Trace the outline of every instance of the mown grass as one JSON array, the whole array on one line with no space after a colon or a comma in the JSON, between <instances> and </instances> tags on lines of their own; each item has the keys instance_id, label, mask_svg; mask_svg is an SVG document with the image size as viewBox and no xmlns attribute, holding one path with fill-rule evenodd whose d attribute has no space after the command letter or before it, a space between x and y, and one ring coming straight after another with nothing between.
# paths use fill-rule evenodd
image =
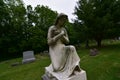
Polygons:
<instances>
[{"instance_id":1,"label":"mown grass","mask_svg":"<svg viewBox=\"0 0 120 80\"><path fill-rule=\"evenodd\" d=\"M39 56L41 55L36 55L37 60L35 62L26 64L21 64L22 62L22 58L19 58L11 60L5 61L0 63L0 80L41 80L41 77L44 73L44 67L49 65L50 61L49 57ZM14 63L15 63L17 62L21 63L20 64L16 66L10 66Z\"/></svg>"},{"instance_id":2,"label":"mown grass","mask_svg":"<svg viewBox=\"0 0 120 80\"><path fill-rule=\"evenodd\" d=\"M96 48L99 50L99 54L95 56L89 56L89 49L86 49L82 47L80 47L77 51L81 59L80 65L82 69L84 69L86 71L88 80L120 80L120 41L118 41L111 43L107 43L105 42L103 47L101 48ZM47 56L40 56L39 54L35 56L37 60L35 62L27 64L21 64L22 62L22 58L20 58L4 61L0 63L0 80L41 80L41 77L44 73L44 67L49 65L51 62L49 57ZM16 66L12 66L10 65L17 62L21 63L20 64Z\"/></svg>"}]
</instances>

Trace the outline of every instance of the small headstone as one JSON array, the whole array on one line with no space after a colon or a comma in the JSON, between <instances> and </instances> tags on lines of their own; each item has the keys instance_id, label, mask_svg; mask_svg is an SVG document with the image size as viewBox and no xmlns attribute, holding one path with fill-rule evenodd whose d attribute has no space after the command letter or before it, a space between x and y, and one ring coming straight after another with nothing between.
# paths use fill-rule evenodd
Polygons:
<instances>
[{"instance_id":1,"label":"small headstone","mask_svg":"<svg viewBox=\"0 0 120 80\"><path fill-rule=\"evenodd\" d=\"M48 51L43 51L42 55L43 53L43 55L47 55L48 57L49 53Z\"/></svg>"},{"instance_id":2,"label":"small headstone","mask_svg":"<svg viewBox=\"0 0 120 80\"><path fill-rule=\"evenodd\" d=\"M95 47L94 49L90 49L90 56L94 56L98 54L99 53L97 49Z\"/></svg>"},{"instance_id":3,"label":"small headstone","mask_svg":"<svg viewBox=\"0 0 120 80\"><path fill-rule=\"evenodd\" d=\"M41 52L40 55L43 56L49 56L49 51L46 50L46 51Z\"/></svg>"},{"instance_id":4,"label":"small headstone","mask_svg":"<svg viewBox=\"0 0 120 80\"><path fill-rule=\"evenodd\" d=\"M32 62L36 60L34 55L34 51L27 51L23 52L23 58L22 62L23 64L26 63Z\"/></svg>"},{"instance_id":5,"label":"small headstone","mask_svg":"<svg viewBox=\"0 0 120 80\"><path fill-rule=\"evenodd\" d=\"M18 62L14 62L16 63L12 63L11 66L16 66L21 64Z\"/></svg>"},{"instance_id":6,"label":"small headstone","mask_svg":"<svg viewBox=\"0 0 120 80\"><path fill-rule=\"evenodd\" d=\"M118 40L120 40L120 37L118 37Z\"/></svg>"}]
</instances>

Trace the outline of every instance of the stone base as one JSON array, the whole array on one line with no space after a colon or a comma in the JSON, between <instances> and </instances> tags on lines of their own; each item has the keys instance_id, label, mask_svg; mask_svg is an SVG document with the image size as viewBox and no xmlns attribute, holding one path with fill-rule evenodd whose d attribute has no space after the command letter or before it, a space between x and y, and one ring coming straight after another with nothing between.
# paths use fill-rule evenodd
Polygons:
<instances>
[{"instance_id":1,"label":"stone base","mask_svg":"<svg viewBox=\"0 0 120 80\"><path fill-rule=\"evenodd\" d=\"M83 69L81 72L76 72L76 75L71 76L68 80L87 80L86 73Z\"/></svg>"},{"instance_id":2,"label":"stone base","mask_svg":"<svg viewBox=\"0 0 120 80\"><path fill-rule=\"evenodd\" d=\"M55 78L50 78L46 75L48 74L44 74L42 77L42 80L59 80Z\"/></svg>"},{"instance_id":3,"label":"stone base","mask_svg":"<svg viewBox=\"0 0 120 80\"><path fill-rule=\"evenodd\" d=\"M23 65L24 64L33 62L37 59L33 58L29 58L31 59L26 59L22 60Z\"/></svg>"},{"instance_id":4,"label":"stone base","mask_svg":"<svg viewBox=\"0 0 120 80\"><path fill-rule=\"evenodd\" d=\"M83 70L80 71L82 72L75 72L75 75L73 75L70 77L64 80L87 80L86 72ZM55 78L52 78L52 79L47 76L47 74L45 74L42 76L42 80L59 80Z\"/></svg>"},{"instance_id":5,"label":"stone base","mask_svg":"<svg viewBox=\"0 0 120 80\"><path fill-rule=\"evenodd\" d=\"M48 76L45 74L42 76L42 80L50 80Z\"/></svg>"}]
</instances>

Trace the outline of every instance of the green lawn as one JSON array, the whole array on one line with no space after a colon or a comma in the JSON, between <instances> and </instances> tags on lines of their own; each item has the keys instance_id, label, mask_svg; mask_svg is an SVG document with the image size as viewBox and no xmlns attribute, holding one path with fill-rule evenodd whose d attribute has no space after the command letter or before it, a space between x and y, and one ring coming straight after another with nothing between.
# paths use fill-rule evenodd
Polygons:
<instances>
[{"instance_id":1,"label":"green lawn","mask_svg":"<svg viewBox=\"0 0 120 80\"><path fill-rule=\"evenodd\" d=\"M81 59L80 65L82 66L80 67L86 71L88 80L120 80L120 41L116 41L118 42L108 43L103 43L105 44L102 48L98 48L99 52L100 53L96 56L89 56L89 49L86 49L82 47L77 50L78 53ZM41 77L44 73L44 67L49 65L51 62L50 63L50 58L48 56L44 56L36 55L36 59L37 59L35 62L27 64L21 64L22 60L22 58L20 58L4 61L0 63L0 80L41 80ZM10 65L17 62L21 63L17 66L12 66Z\"/></svg>"}]
</instances>

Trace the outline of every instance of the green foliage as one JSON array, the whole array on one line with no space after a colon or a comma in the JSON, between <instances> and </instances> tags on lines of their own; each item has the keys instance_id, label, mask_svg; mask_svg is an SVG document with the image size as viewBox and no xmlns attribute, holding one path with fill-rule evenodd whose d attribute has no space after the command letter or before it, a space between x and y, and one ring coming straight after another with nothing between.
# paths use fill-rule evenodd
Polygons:
<instances>
[{"instance_id":1,"label":"green foliage","mask_svg":"<svg viewBox=\"0 0 120 80\"><path fill-rule=\"evenodd\" d=\"M58 12L53 11L46 6L41 6L39 5L33 10L30 4L29 6L28 4L27 8L25 8L23 3L22 0L1 0L0 3L0 23L0 48L1 54L0 59L4 59L4 58L8 59L8 57L12 58L14 56L16 57L20 55L21 56L22 56L22 52L28 50L34 50L36 52L44 51L44 50L48 49L47 42L47 31L50 25L51 26L53 24L55 17L56 19L57 13Z\"/></svg>"},{"instance_id":2,"label":"green foliage","mask_svg":"<svg viewBox=\"0 0 120 80\"><path fill-rule=\"evenodd\" d=\"M25 9L21 1L22 0L13 0L7 1L9 0L4 0L4 2L2 6L1 4L2 9L1 7L2 12L1 10L0 13L1 15L2 13L1 18L1 23L0 25L1 29L0 34L1 32L0 41L0 45L1 45L0 49L1 53L1 57L3 57L4 59L4 57L8 58L10 56L16 55L15 53L19 52L19 47L18 45L21 40L22 34L22 27L25 21L24 18L25 13Z\"/></svg>"},{"instance_id":3,"label":"green foliage","mask_svg":"<svg viewBox=\"0 0 120 80\"><path fill-rule=\"evenodd\" d=\"M73 28L73 24L68 22L67 21L66 27L65 27L67 31L70 41L70 44L75 44L76 40L77 42L75 32Z\"/></svg>"},{"instance_id":4,"label":"green foliage","mask_svg":"<svg viewBox=\"0 0 120 80\"><path fill-rule=\"evenodd\" d=\"M108 0L110 1L102 0L80 0L76 3L78 4L75 8L75 13L77 16L78 17L77 20L79 23L80 24L82 24L82 26L79 26L82 32L85 36L87 41L88 39L93 39L97 41L99 47L100 45L101 47L101 42L103 39L112 38L118 37L120 35L120 31L118 27L119 25L120 27L120 24L118 24L120 20L120 19L119 19L115 17L120 17L119 12L120 14L120 9L119 11L120 6L118 5L120 5L120 1L118 0Z\"/></svg>"},{"instance_id":5,"label":"green foliage","mask_svg":"<svg viewBox=\"0 0 120 80\"><path fill-rule=\"evenodd\" d=\"M36 6L34 10L31 9L33 8L29 5L27 8L27 21L26 34L27 40L26 40L28 45L27 46L26 50L31 49L35 51L36 52L44 51L44 50L48 49L47 40L47 35L48 29L52 24L53 26L54 19L56 18L57 14L57 13L53 11L46 6L39 6L41 5Z\"/></svg>"}]
</instances>

